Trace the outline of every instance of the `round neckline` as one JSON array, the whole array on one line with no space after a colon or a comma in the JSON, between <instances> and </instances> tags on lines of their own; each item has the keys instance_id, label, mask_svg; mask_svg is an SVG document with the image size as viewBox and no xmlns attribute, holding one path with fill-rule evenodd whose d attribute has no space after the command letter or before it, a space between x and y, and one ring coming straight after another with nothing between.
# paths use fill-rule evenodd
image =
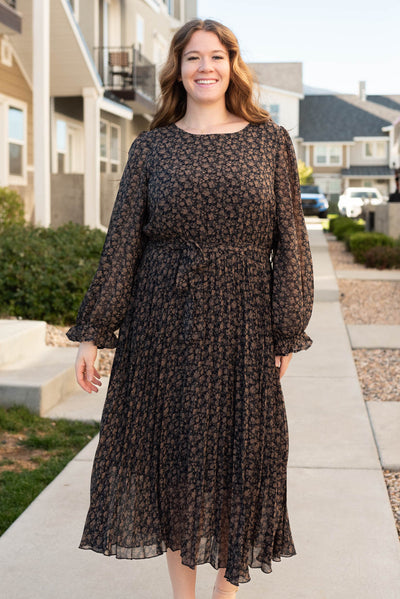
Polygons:
<instances>
[{"instance_id":1,"label":"round neckline","mask_svg":"<svg viewBox=\"0 0 400 599\"><path fill-rule=\"evenodd\" d=\"M191 133L177 126L176 123L172 123L172 126L183 133L192 137L197 137L218 136L229 136L237 134L242 132L249 128L252 122L248 122L243 128L236 131L223 133L201 133L199 134Z\"/></svg>"}]
</instances>

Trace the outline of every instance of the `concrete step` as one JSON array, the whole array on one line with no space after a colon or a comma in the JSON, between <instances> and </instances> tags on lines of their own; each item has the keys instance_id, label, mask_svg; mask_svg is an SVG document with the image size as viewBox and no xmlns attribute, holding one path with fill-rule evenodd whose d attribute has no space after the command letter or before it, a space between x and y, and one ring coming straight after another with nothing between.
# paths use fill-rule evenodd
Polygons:
<instances>
[{"instance_id":1,"label":"concrete step","mask_svg":"<svg viewBox=\"0 0 400 599\"><path fill-rule=\"evenodd\" d=\"M352 348L355 349L396 349L400 348L400 325L359 325L347 325L348 332Z\"/></svg>"},{"instance_id":2,"label":"concrete step","mask_svg":"<svg viewBox=\"0 0 400 599\"><path fill-rule=\"evenodd\" d=\"M16 363L7 365L0 370L0 405L7 407L14 405L25 405L29 410L42 416L54 406L71 394L81 389L76 382L74 366L77 351L76 347L46 347L43 351L32 351L31 359L20 359Z\"/></svg>"},{"instance_id":3,"label":"concrete step","mask_svg":"<svg viewBox=\"0 0 400 599\"><path fill-rule=\"evenodd\" d=\"M21 360L29 359L34 355L36 355L45 349L46 322L41 321L0 319L0 368Z\"/></svg>"},{"instance_id":4,"label":"concrete step","mask_svg":"<svg viewBox=\"0 0 400 599\"><path fill-rule=\"evenodd\" d=\"M382 270L371 268L366 269L348 270L336 270L336 277L339 279L361 280L380 281L400 281L400 269L388 269Z\"/></svg>"},{"instance_id":5,"label":"concrete step","mask_svg":"<svg viewBox=\"0 0 400 599\"><path fill-rule=\"evenodd\" d=\"M46 412L44 416L48 418L55 419L64 418L70 420L79 420L83 422L100 422L109 383L109 377L101 377L102 385L97 392L87 393L81 389L70 395Z\"/></svg>"}]
</instances>

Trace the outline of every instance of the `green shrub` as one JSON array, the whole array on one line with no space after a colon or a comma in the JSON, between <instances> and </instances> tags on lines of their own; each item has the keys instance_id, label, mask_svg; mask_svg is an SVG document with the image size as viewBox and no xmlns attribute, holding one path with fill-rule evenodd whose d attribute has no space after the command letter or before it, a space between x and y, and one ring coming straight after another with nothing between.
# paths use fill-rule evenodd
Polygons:
<instances>
[{"instance_id":1,"label":"green shrub","mask_svg":"<svg viewBox=\"0 0 400 599\"><path fill-rule=\"evenodd\" d=\"M385 246L376 246L371 248L365 252L365 265L369 267L381 269L400 268L400 245L393 246L395 247Z\"/></svg>"},{"instance_id":2,"label":"green shrub","mask_svg":"<svg viewBox=\"0 0 400 599\"><path fill-rule=\"evenodd\" d=\"M69 324L75 321L78 308L96 270L106 235L100 230L70 223L56 229L31 226L11 225L2 231L0 238L0 313L3 315L42 320L55 324Z\"/></svg>"},{"instance_id":3,"label":"green shrub","mask_svg":"<svg viewBox=\"0 0 400 599\"><path fill-rule=\"evenodd\" d=\"M366 252L370 249L376 246L387 246L392 247L396 244L394 239L382 233L363 232L365 233L356 233L350 236L349 241L349 248L357 262L364 263Z\"/></svg>"},{"instance_id":4,"label":"green shrub","mask_svg":"<svg viewBox=\"0 0 400 599\"><path fill-rule=\"evenodd\" d=\"M334 222L339 218L338 215L329 213L328 216L328 228L329 232L333 233L334 226Z\"/></svg>"},{"instance_id":5,"label":"green shrub","mask_svg":"<svg viewBox=\"0 0 400 599\"><path fill-rule=\"evenodd\" d=\"M24 214L24 204L22 199L16 191L4 187L0 187L0 230L11 225L16 224L23 225L25 221Z\"/></svg>"},{"instance_id":6,"label":"green shrub","mask_svg":"<svg viewBox=\"0 0 400 599\"><path fill-rule=\"evenodd\" d=\"M365 230L365 225L361 222L357 222L350 218L346 217L339 217L332 220L332 232L339 240L344 241L351 235Z\"/></svg>"}]
</instances>

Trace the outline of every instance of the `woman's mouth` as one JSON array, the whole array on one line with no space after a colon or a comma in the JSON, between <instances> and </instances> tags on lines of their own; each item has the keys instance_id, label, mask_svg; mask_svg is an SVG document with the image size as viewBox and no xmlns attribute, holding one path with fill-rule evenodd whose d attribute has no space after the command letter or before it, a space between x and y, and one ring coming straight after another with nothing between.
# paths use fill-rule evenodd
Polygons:
<instances>
[{"instance_id":1,"label":"woman's mouth","mask_svg":"<svg viewBox=\"0 0 400 599\"><path fill-rule=\"evenodd\" d=\"M195 80L195 82L197 85L204 86L209 86L214 84L218 81L214 79L198 79L200 80Z\"/></svg>"}]
</instances>

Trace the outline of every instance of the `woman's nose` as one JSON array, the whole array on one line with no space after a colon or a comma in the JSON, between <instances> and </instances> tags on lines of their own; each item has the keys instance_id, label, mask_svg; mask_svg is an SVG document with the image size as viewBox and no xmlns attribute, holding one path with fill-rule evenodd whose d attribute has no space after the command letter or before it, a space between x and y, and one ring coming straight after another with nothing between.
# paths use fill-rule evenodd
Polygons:
<instances>
[{"instance_id":1,"label":"woman's nose","mask_svg":"<svg viewBox=\"0 0 400 599\"><path fill-rule=\"evenodd\" d=\"M199 70L204 71L209 71L213 68L211 63L206 59L204 59L199 66Z\"/></svg>"}]
</instances>

